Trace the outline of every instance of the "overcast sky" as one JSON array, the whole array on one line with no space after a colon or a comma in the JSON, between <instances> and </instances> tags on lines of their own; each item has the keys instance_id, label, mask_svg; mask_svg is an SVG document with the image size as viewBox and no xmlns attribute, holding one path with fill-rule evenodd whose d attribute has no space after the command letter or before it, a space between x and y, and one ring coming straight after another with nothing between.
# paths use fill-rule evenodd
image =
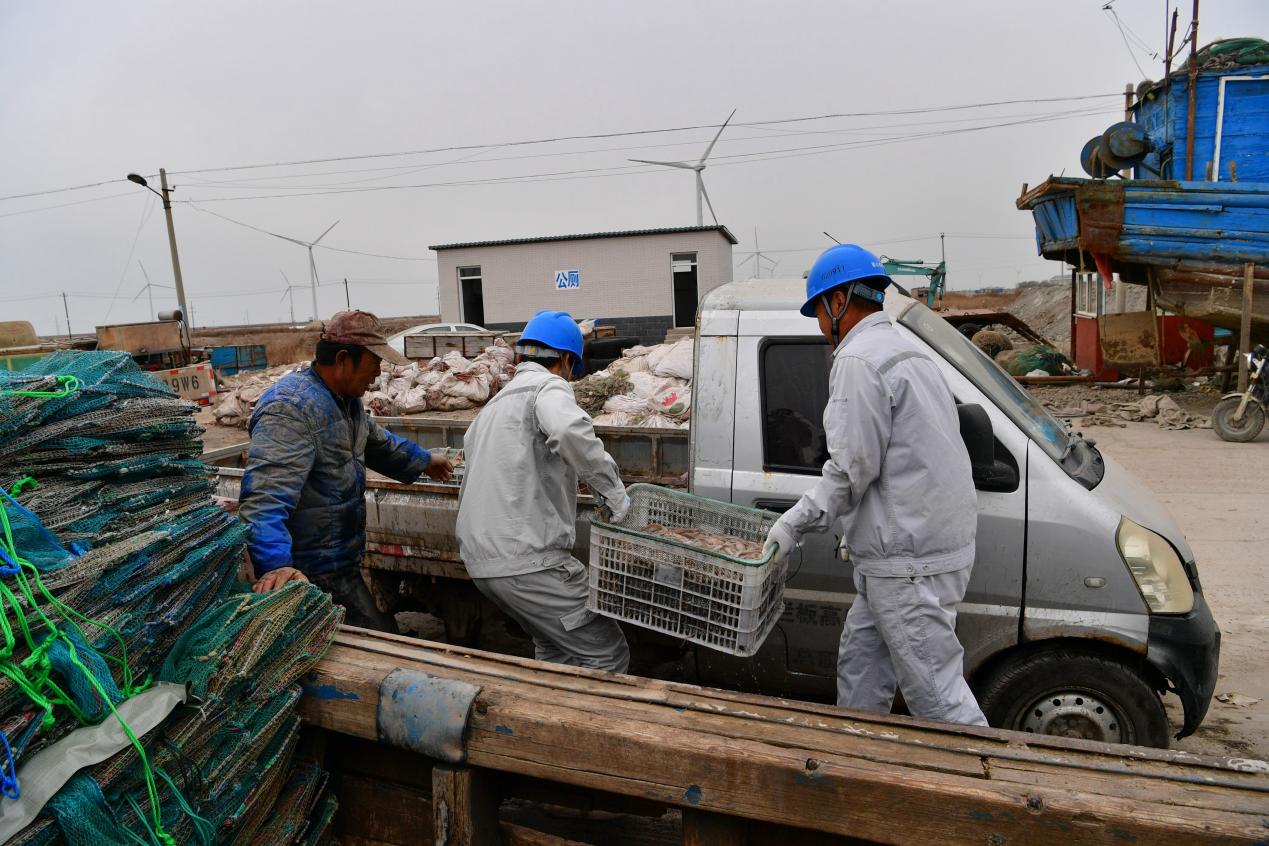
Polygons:
<instances>
[{"instance_id":1,"label":"overcast sky","mask_svg":"<svg viewBox=\"0 0 1269 846\"><path fill-rule=\"evenodd\" d=\"M1023 183L1037 184L1051 173L1079 174L1080 146L1122 114L1122 96L932 111L946 106L1112 94L1145 76L1160 78L1165 11L1158 0L1115 0L1123 35L1101 0L926 2L478 2L11 2L0 3L0 196L36 192L168 170L176 187L174 215L184 277L196 325L287 320L284 273L294 285L295 316L311 314L307 251L212 214L308 241L339 219L324 245L412 261L316 249L321 315L343 308L346 276L354 305L391 316L436 310L436 267L430 243L695 224L694 182L691 172L631 165L627 158L698 158L715 130L644 131L716 125L737 109L704 175L718 218L738 236L737 263L757 239L780 275L800 275L832 234L900 259L936 259L943 230L952 288L1004 285L1054 274L1060 266L1036 258L1030 217L1013 206ZM154 286L156 309L173 305L172 276L162 211L143 187L118 181L92 188L0 201L0 319L30 319L41 332L66 331L60 292L68 292L72 327L82 333L101 323L148 319L143 263ZM1269 4L1261 0L1208 0L1202 11L1199 40L1269 34ZM510 142L635 131L614 137L512 146ZM745 124L845 113L866 115L754 126ZM337 158L345 160L239 170L219 168Z\"/></svg>"}]
</instances>

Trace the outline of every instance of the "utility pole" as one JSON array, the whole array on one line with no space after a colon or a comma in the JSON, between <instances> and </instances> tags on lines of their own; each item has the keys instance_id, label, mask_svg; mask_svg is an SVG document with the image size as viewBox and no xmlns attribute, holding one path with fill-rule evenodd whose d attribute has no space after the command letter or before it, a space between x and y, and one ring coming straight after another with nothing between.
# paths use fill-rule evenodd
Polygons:
<instances>
[{"instance_id":1,"label":"utility pole","mask_svg":"<svg viewBox=\"0 0 1269 846\"><path fill-rule=\"evenodd\" d=\"M946 281L947 277L946 268L945 239L945 233L940 232L941 265L943 273L943 277L940 283L940 289L938 293L938 304L942 304L943 294L946 288Z\"/></svg>"},{"instance_id":2,"label":"utility pole","mask_svg":"<svg viewBox=\"0 0 1269 846\"><path fill-rule=\"evenodd\" d=\"M67 336L68 342L72 342L72 335L67 296L66 292L62 292L62 297L64 304L64 308L67 326Z\"/></svg>"},{"instance_id":3,"label":"utility pole","mask_svg":"<svg viewBox=\"0 0 1269 846\"><path fill-rule=\"evenodd\" d=\"M1190 35L1190 53L1188 71L1188 97L1186 121L1186 151L1185 174L1186 180L1193 180L1193 169L1196 93L1198 71L1196 58L1199 22L1199 0L1193 0L1193 8Z\"/></svg>"},{"instance_id":4,"label":"utility pole","mask_svg":"<svg viewBox=\"0 0 1269 846\"><path fill-rule=\"evenodd\" d=\"M343 281L345 290L346 300L346 308L351 310L348 279L345 277Z\"/></svg>"},{"instance_id":5,"label":"utility pole","mask_svg":"<svg viewBox=\"0 0 1269 846\"><path fill-rule=\"evenodd\" d=\"M165 169L160 168L160 177L161 193L165 215L177 297L181 309L186 318L184 322L185 330L185 341L187 349L191 346L190 329L192 325L192 309L187 309L176 239L170 197L170 191L167 181Z\"/></svg>"}]
</instances>

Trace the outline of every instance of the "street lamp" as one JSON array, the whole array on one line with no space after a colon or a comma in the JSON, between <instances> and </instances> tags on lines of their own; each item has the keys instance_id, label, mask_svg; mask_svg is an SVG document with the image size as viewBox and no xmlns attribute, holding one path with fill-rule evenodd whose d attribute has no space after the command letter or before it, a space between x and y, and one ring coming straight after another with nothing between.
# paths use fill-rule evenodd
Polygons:
<instances>
[{"instance_id":1,"label":"street lamp","mask_svg":"<svg viewBox=\"0 0 1269 846\"><path fill-rule=\"evenodd\" d=\"M165 169L159 169L161 193L150 187L145 177L135 173L126 174L127 180L137 184L160 197L165 213L169 244L172 261L176 292L182 315L182 322L185 345L187 352L192 346L189 329L191 316L186 304L182 275L180 267L168 186Z\"/></svg>"}]
</instances>

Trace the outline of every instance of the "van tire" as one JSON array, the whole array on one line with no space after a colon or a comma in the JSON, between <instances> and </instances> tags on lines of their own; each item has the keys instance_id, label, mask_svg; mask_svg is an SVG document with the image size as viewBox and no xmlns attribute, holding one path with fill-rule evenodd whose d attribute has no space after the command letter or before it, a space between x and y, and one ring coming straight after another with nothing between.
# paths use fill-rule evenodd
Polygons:
<instances>
[{"instance_id":1,"label":"van tire","mask_svg":"<svg viewBox=\"0 0 1269 846\"><path fill-rule=\"evenodd\" d=\"M980 706L992 727L1046 733L1165 748L1169 746L1169 723L1160 698L1148 680L1130 665L1111 657L1068 648L1051 648L1017 657L996 668L977 686Z\"/></svg>"}]
</instances>

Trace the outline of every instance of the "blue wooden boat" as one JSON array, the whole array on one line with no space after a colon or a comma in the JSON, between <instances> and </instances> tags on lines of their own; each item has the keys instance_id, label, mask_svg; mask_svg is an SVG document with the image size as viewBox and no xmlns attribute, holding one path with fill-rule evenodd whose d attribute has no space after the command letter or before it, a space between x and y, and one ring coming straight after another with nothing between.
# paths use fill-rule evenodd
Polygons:
<instances>
[{"instance_id":1,"label":"blue wooden boat","mask_svg":"<svg viewBox=\"0 0 1269 846\"><path fill-rule=\"evenodd\" d=\"M1192 172L1205 178L1183 181L1188 148L1188 79L1182 70L1163 82L1140 85L1132 123L1117 124L1085 145L1085 168L1101 177L1119 171L1132 172L1131 179L1052 177L1017 199L1017 208L1033 213L1039 254L1088 270L1114 271L1126 282L1148 285L1159 308L1233 329L1240 327L1245 266L1254 264L1253 333L1269 337L1269 44L1256 38L1215 42L1199 52L1193 127Z\"/></svg>"}]
</instances>

